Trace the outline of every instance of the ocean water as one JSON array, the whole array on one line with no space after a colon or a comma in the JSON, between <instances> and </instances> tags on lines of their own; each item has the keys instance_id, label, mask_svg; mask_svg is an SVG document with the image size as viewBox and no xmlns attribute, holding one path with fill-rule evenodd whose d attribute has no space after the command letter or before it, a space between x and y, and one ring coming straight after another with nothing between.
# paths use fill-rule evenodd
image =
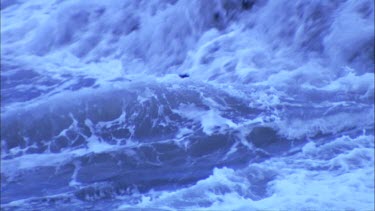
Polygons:
<instances>
[{"instance_id":1,"label":"ocean water","mask_svg":"<svg viewBox=\"0 0 375 211\"><path fill-rule=\"evenodd\" d=\"M369 0L209 0L1 0L1 210L148 210L158 211L181 210L257 211L263 210L374 210L374 2Z\"/></svg>"}]
</instances>

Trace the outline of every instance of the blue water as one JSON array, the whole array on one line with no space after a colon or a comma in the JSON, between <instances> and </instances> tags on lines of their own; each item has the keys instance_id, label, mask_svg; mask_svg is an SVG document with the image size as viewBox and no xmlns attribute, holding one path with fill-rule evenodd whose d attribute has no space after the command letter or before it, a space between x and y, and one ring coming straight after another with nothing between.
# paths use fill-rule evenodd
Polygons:
<instances>
[{"instance_id":1,"label":"blue water","mask_svg":"<svg viewBox=\"0 0 375 211\"><path fill-rule=\"evenodd\" d=\"M246 210L374 210L374 3L370 0L156 0L151 1L135 0L91 0L1 0L1 210L10 210Z\"/></svg>"}]
</instances>

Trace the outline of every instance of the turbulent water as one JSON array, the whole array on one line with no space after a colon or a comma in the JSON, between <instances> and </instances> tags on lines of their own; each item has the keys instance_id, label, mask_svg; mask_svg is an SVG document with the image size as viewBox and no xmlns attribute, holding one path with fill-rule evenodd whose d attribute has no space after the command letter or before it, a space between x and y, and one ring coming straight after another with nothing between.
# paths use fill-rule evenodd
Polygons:
<instances>
[{"instance_id":1,"label":"turbulent water","mask_svg":"<svg viewBox=\"0 0 375 211\"><path fill-rule=\"evenodd\" d=\"M247 210L374 210L374 2L369 0L128 0L1 0L1 210Z\"/></svg>"}]
</instances>

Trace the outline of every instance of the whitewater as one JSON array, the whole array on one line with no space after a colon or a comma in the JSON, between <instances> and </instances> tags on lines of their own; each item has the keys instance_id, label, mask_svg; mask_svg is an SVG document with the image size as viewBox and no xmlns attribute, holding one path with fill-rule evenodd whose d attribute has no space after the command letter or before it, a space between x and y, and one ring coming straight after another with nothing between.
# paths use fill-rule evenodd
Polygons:
<instances>
[{"instance_id":1,"label":"whitewater","mask_svg":"<svg viewBox=\"0 0 375 211\"><path fill-rule=\"evenodd\" d=\"M1 0L1 210L150 210L159 211L182 210L232 211L285 210L374 210L374 1L368 0L111 0Z\"/></svg>"}]
</instances>

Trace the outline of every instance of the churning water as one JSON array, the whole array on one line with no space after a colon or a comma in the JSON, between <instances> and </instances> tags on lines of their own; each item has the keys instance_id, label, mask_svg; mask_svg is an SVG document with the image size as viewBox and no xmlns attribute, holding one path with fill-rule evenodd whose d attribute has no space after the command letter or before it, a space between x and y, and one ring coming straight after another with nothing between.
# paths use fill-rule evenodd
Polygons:
<instances>
[{"instance_id":1,"label":"churning water","mask_svg":"<svg viewBox=\"0 0 375 211\"><path fill-rule=\"evenodd\" d=\"M1 0L1 210L269 210L374 210L374 4L371 0L91 0Z\"/></svg>"}]
</instances>

